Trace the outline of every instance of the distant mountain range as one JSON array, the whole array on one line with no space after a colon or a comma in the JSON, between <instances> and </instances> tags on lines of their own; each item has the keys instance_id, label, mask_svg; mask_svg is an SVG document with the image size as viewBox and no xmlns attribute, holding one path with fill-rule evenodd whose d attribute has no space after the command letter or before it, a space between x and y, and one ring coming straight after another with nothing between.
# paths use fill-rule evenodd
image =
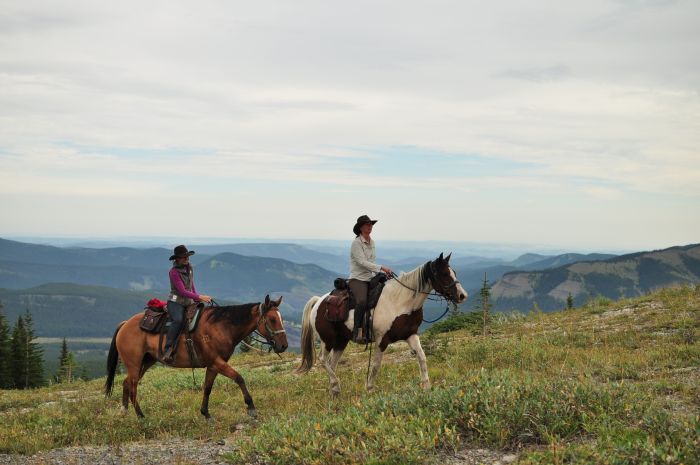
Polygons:
<instances>
[{"instance_id":1,"label":"distant mountain range","mask_svg":"<svg viewBox=\"0 0 700 465\"><path fill-rule=\"evenodd\" d=\"M5 312L17 315L28 307L39 315L69 315L65 321L49 318L50 323L38 325L40 336L108 336L116 323L141 309L149 297L165 298L169 287L168 277L170 249L157 247L143 248L122 247L100 248L47 246L0 239L0 299L5 305ZM530 309L534 300L544 309L559 309L570 291L578 303L598 294L613 298L635 295L672 282L698 282L697 246L686 246L651 253L667 257L661 260L644 253L619 256L600 254L567 254L552 256L528 253L512 261L476 256L453 256L451 263L464 287L473 295L462 307L469 311L476 303L476 296L485 276L494 285L493 294L497 309ZM325 252L291 243L253 243L249 244L192 245L198 253L192 257L198 290L228 302L258 302L267 294L284 297L282 310L286 320L300 321L303 306L310 296L322 294L331 289L334 278L347 275L347 252L339 249ZM390 260L377 260L397 271L409 271L435 257L426 250L409 249L402 259L393 248ZM428 304L425 313L430 317L438 316L443 310ZM84 323L71 315L89 315Z\"/></svg>"},{"instance_id":2,"label":"distant mountain range","mask_svg":"<svg viewBox=\"0 0 700 465\"><path fill-rule=\"evenodd\" d=\"M339 273L345 273L349 268L349 247L347 254L339 255L317 251L300 245L289 243L240 243L238 244L208 245L194 245L190 248L197 251L198 254L203 253L211 256L227 252L245 256L249 256L275 258L286 260L298 264L313 264L326 269Z\"/></svg>"},{"instance_id":3,"label":"distant mountain range","mask_svg":"<svg viewBox=\"0 0 700 465\"><path fill-rule=\"evenodd\" d=\"M32 312L53 303L58 310L60 299L13 298L10 290L25 290L23 295L44 295L50 291L59 296L79 294L86 298L73 303L87 311L94 311L94 306L90 303L100 291L114 301L114 313L122 319L140 310L149 297L165 298L169 289L168 272L171 265L168 259L172 252L164 248L134 249L125 247L96 249L84 248L64 248L24 243L0 239L0 289L0 298L8 309L14 305L20 305L22 313L28 304ZM193 256L196 283L199 291L211 295L220 300L234 302L254 302L262 300L266 294L283 297L282 311L286 319L300 322L303 306L311 295L324 293L331 289L333 281L338 274L312 264L299 264L283 259L264 257L250 257L232 253L206 254L206 249ZM104 335L99 324L91 327L99 332L86 334L81 330L75 330L83 335L97 336ZM276 253L286 250L289 254L295 247L270 247L266 249ZM43 336L64 336L65 332L47 334L37 332Z\"/></svg>"},{"instance_id":4,"label":"distant mountain range","mask_svg":"<svg viewBox=\"0 0 700 465\"><path fill-rule=\"evenodd\" d=\"M522 255L511 262L499 261L480 261L467 265L458 265L452 264L463 287L472 295L476 295L481 288L485 275L491 286L506 273L522 270L542 270L576 262L605 259L615 257L615 255L605 254L576 254L572 253L553 256L548 256L530 253Z\"/></svg>"},{"instance_id":5,"label":"distant mountain range","mask_svg":"<svg viewBox=\"0 0 700 465\"><path fill-rule=\"evenodd\" d=\"M530 309L535 301L542 310L562 309L569 294L571 294L576 305L580 305L591 297L602 296L613 299L639 296L662 287L680 284L700 284L700 243L655 251L634 253L601 260L576 261L567 265L543 269L545 264L554 264L565 258L547 259L528 264L527 268L541 271L518 271L506 273L492 288L492 297L496 310L520 309L525 310Z\"/></svg>"}]
</instances>

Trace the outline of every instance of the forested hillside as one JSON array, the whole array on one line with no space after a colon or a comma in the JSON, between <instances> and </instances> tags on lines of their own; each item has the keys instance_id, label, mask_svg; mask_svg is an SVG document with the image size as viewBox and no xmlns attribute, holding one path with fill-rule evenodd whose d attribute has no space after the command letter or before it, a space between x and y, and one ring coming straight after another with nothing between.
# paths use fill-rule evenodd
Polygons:
<instances>
[{"instance_id":1,"label":"forested hillside","mask_svg":"<svg viewBox=\"0 0 700 465\"><path fill-rule=\"evenodd\" d=\"M493 287L492 294L496 310L506 310L516 308L531 308L534 302L543 310L555 310L563 308L568 296L572 296L575 305L580 305L592 298L601 296L616 300L621 298L638 296L668 286L700 283L700 245L694 244L661 250L624 255L604 260L577 262L569 265L538 271L521 271L506 273Z\"/></svg>"}]
</instances>

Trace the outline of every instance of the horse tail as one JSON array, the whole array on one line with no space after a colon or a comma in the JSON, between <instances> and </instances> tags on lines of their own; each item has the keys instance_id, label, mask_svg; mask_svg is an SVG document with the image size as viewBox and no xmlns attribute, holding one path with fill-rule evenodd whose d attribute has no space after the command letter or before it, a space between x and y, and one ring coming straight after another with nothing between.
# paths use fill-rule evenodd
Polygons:
<instances>
[{"instance_id":1,"label":"horse tail","mask_svg":"<svg viewBox=\"0 0 700 465\"><path fill-rule=\"evenodd\" d=\"M126 322L124 320L117 328L113 336L110 347L107 360L107 378L105 382L104 389L105 396L109 397L112 393L114 380L119 360L119 356L116 345L116 338L119 331Z\"/></svg>"},{"instance_id":2,"label":"horse tail","mask_svg":"<svg viewBox=\"0 0 700 465\"><path fill-rule=\"evenodd\" d=\"M303 317L301 339L301 346L302 358L301 365L297 368L296 373L301 374L307 373L314 365L315 350L314 349L314 324L311 318L312 309L320 298L319 296L313 296L306 304L304 308Z\"/></svg>"}]
</instances>

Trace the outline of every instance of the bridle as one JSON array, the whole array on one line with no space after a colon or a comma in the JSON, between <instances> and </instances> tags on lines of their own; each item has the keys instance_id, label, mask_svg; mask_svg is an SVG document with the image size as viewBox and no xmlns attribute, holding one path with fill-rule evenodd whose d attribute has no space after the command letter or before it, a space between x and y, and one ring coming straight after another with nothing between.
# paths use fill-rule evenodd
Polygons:
<instances>
[{"instance_id":1,"label":"bridle","mask_svg":"<svg viewBox=\"0 0 700 465\"><path fill-rule=\"evenodd\" d=\"M266 308L264 303L259 303L260 315L253 334L256 334L265 339L265 341L260 340L252 336L251 339L263 345L270 345L268 352L272 350L276 347L276 343L274 337L279 334L286 333L286 330L283 328L279 330L273 330L265 317L268 311L275 307L270 306ZM267 334L264 334L258 329L264 324L264 328Z\"/></svg>"},{"instance_id":2,"label":"bridle","mask_svg":"<svg viewBox=\"0 0 700 465\"><path fill-rule=\"evenodd\" d=\"M445 301L453 306L453 309L457 309L458 305L457 301L448 294L448 290L460 283L460 281L455 279L452 283L445 285L437 281L437 275L434 261L430 261L427 267L429 280L435 292L426 292L416 289L414 289L400 281L398 277L394 276L396 282L415 293L425 294L428 300L437 301ZM445 311L437 318L433 320L427 320L423 319L423 322L428 323L433 323L443 318L449 311L449 305L446 305ZM440 286L438 287L437 282Z\"/></svg>"},{"instance_id":3,"label":"bridle","mask_svg":"<svg viewBox=\"0 0 700 465\"><path fill-rule=\"evenodd\" d=\"M414 292L427 295L427 300L440 301L445 300L456 305L456 300L452 297L448 295L448 290L460 283L460 281L455 279L452 283L446 285L438 281L437 280L437 275L434 260L426 263L427 267L429 271L428 276L430 283L434 290L434 292L427 292L412 288L401 281L398 276L394 275L394 279L402 286Z\"/></svg>"},{"instance_id":4,"label":"bridle","mask_svg":"<svg viewBox=\"0 0 700 465\"><path fill-rule=\"evenodd\" d=\"M430 271L429 278L434 289L438 293L446 300L453 303L456 303L456 299L448 295L448 291L452 288L457 286L461 282L455 278L450 284L445 285L437 280L437 275L435 267L435 262L431 260L429 267L428 267ZM440 284L441 290L436 284L436 282Z\"/></svg>"}]
</instances>

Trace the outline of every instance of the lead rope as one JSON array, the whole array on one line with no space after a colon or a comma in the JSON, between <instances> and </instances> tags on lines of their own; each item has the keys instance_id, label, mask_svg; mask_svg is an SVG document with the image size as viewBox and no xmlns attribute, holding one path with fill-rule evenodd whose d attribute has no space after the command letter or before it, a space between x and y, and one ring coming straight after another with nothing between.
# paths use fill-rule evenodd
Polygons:
<instances>
[{"instance_id":1,"label":"lead rope","mask_svg":"<svg viewBox=\"0 0 700 465\"><path fill-rule=\"evenodd\" d=\"M373 343L370 343L369 346L369 357L368 362L366 380L366 384L369 380L370 370L371 365L372 353L372 347Z\"/></svg>"}]
</instances>

